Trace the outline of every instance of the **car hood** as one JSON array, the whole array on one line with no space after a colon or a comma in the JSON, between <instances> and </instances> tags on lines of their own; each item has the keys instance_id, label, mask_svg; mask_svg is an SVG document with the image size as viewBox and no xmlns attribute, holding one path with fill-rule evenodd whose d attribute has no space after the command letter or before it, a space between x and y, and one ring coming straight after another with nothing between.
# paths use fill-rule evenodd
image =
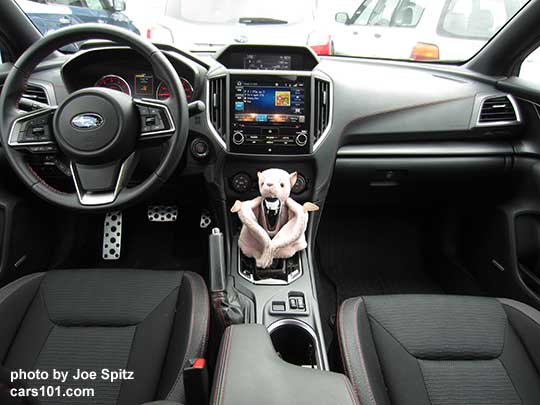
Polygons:
<instances>
[{"instance_id":1,"label":"car hood","mask_svg":"<svg viewBox=\"0 0 540 405\"><path fill-rule=\"evenodd\" d=\"M170 18L160 21L160 25L166 28L171 32L175 45L193 51L214 51L227 45L236 43L241 44L306 45L308 41L309 34L313 31L313 25L308 23L265 25L225 24L195 24L175 19Z\"/></svg>"}]
</instances>

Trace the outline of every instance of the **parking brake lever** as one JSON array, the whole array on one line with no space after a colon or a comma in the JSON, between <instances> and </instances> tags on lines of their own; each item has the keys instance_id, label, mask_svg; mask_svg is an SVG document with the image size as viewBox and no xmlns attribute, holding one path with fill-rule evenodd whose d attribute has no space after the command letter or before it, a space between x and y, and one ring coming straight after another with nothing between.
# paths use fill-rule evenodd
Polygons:
<instances>
[{"instance_id":1,"label":"parking brake lever","mask_svg":"<svg viewBox=\"0 0 540 405\"><path fill-rule=\"evenodd\" d=\"M224 246L224 238L219 228L213 228L209 238L209 246L210 278L210 292L223 292L226 288L226 270Z\"/></svg>"},{"instance_id":2,"label":"parking brake lever","mask_svg":"<svg viewBox=\"0 0 540 405\"><path fill-rule=\"evenodd\" d=\"M224 246L224 236L218 228L214 228L209 236L210 272L210 292L213 310L215 311L217 322L222 324L223 330L231 324L236 324L243 323L245 319L244 305L241 298L232 285L227 285L227 277Z\"/></svg>"}]
</instances>

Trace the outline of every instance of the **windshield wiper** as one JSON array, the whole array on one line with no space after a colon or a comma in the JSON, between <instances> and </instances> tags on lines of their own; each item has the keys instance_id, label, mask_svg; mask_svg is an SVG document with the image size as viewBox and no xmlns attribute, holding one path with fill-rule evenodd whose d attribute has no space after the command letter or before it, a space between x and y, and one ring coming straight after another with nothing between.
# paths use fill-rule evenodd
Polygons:
<instances>
[{"instance_id":1,"label":"windshield wiper","mask_svg":"<svg viewBox=\"0 0 540 405\"><path fill-rule=\"evenodd\" d=\"M249 25L263 25L270 24L268 25L277 24L286 24L289 22L285 20L263 17L240 17L239 19L239 23Z\"/></svg>"}]
</instances>

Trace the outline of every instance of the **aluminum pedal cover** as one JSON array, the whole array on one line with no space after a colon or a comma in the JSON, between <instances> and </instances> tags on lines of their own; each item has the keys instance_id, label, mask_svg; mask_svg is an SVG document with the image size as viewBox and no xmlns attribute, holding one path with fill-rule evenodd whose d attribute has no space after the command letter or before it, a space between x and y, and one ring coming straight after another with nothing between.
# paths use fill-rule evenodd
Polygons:
<instances>
[{"instance_id":1,"label":"aluminum pedal cover","mask_svg":"<svg viewBox=\"0 0 540 405\"><path fill-rule=\"evenodd\" d=\"M178 206L155 205L153 206L149 206L147 212L148 220L152 222L173 222L177 220L178 216Z\"/></svg>"},{"instance_id":2,"label":"aluminum pedal cover","mask_svg":"<svg viewBox=\"0 0 540 405\"><path fill-rule=\"evenodd\" d=\"M200 227L201 229L205 229L209 227L211 225L212 221L211 215L209 211L205 209L203 211L202 209L200 220Z\"/></svg>"},{"instance_id":3,"label":"aluminum pedal cover","mask_svg":"<svg viewBox=\"0 0 540 405\"><path fill-rule=\"evenodd\" d=\"M105 215L104 223L102 256L104 260L119 260L121 253L122 224L122 211L115 211L109 212Z\"/></svg>"}]
</instances>

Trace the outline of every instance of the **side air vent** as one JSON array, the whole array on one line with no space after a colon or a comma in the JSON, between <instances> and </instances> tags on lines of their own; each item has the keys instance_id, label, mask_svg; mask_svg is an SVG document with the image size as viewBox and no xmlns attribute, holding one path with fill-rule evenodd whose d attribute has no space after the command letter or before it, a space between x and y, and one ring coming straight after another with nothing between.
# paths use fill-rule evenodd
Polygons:
<instances>
[{"instance_id":1,"label":"side air vent","mask_svg":"<svg viewBox=\"0 0 540 405\"><path fill-rule=\"evenodd\" d=\"M517 113L513 104L508 96L499 96L495 97L491 97L484 100L481 108L478 122L481 124L486 124L497 125L502 123L506 124L513 123L517 123L518 121Z\"/></svg>"},{"instance_id":2,"label":"side air vent","mask_svg":"<svg viewBox=\"0 0 540 405\"><path fill-rule=\"evenodd\" d=\"M209 81L209 115L212 126L223 140L226 132L226 80L224 76L219 78L211 79Z\"/></svg>"},{"instance_id":3,"label":"side air vent","mask_svg":"<svg viewBox=\"0 0 540 405\"><path fill-rule=\"evenodd\" d=\"M34 85L32 84L28 84L26 89L23 94L22 97L27 99L45 104L49 104L49 102L45 89L39 86Z\"/></svg>"},{"instance_id":4,"label":"side air vent","mask_svg":"<svg viewBox=\"0 0 540 405\"><path fill-rule=\"evenodd\" d=\"M319 141L329 125L331 108L330 101L330 82L317 78L315 79L314 100L314 140L316 146L318 139Z\"/></svg>"}]
</instances>

